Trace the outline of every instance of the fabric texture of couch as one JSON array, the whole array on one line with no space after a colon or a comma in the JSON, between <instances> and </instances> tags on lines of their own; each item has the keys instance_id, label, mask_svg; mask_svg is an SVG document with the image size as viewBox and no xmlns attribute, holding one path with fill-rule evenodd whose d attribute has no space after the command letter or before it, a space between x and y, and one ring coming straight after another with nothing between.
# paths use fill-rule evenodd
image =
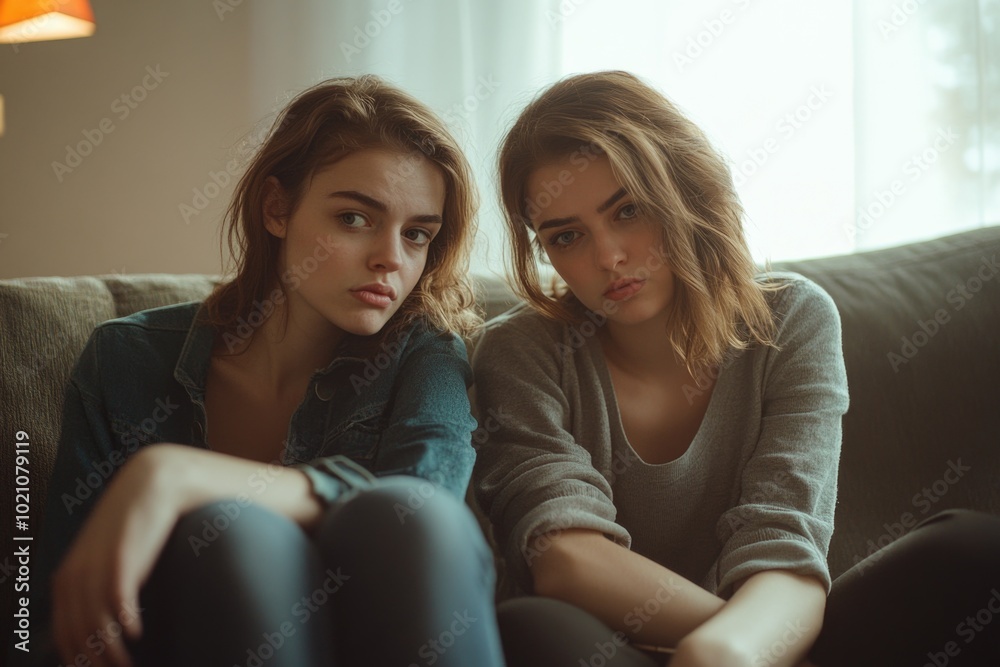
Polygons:
<instances>
[{"instance_id":1,"label":"fabric texture of couch","mask_svg":"<svg viewBox=\"0 0 1000 667\"><path fill-rule=\"evenodd\" d=\"M1000 514L1000 227L988 227L929 241L851 255L774 264L774 268L799 272L820 284L832 297L841 313L851 405L845 418L835 531L828 560L834 577L934 512L960 506ZM18 569L13 534L36 536L31 553L37 553L45 496L57 445L63 389L75 360L95 324L145 308L203 298L217 281L213 275L144 275L0 280L0 469L4 474L0 506L4 518L0 534L0 636L12 638ZM15 444L19 430L29 435L30 505L29 531L15 530ZM517 302L500 280L479 283L478 296L488 318ZM31 577L32 588L44 584Z\"/></svg>"}]
</instances>

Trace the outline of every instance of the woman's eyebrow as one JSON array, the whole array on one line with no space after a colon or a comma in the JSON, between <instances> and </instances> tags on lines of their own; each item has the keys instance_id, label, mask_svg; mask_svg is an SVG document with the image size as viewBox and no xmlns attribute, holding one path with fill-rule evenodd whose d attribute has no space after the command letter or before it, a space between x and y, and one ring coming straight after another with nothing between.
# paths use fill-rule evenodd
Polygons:
<instances>
[{"instance_id":1,"label":"woman's eyebrow","mask_svg":"<svg viewBox=\"0 0 1000 667\"><path fill-rule=\"evenodd\" d=\"M388 212L388 206L383 202L370 196L357 191L336 191L329 194L327 198L333 198L337 197L350 199L366 205L382 213ZM441 215L437 214L423 214L410 217L410 221L433 224L441 224L443 220Z\"/></svg>"},{"instance_id":2,"label":"woman's eyebrow","mask_svg":"<svg viewBox=\"0 0 1000 667\"><path fill-rule=\"evenodd\" d=\"M625 196L626 192L625 188L621 188L617 191L602 204L597 208L597 213L602 213L608 209L616 202L624 196Z\"/></svg>"},{"instance_id":3,"label":"woman's eyebrow","mask_svg":"<svg viewBox=\"0 0 1000 667\"><path fill-rule=\"evenodd\" d=\"M386 204L370 196L357 191L339 191L333 192L328 195L329 198L340 197L350 199L366 205L383 213L389 211Z\"/></svg>"},{"instance_id":4,"label":"woman's eyebrow","mask_svg":"<svg viewBox=\"0 0 1000 667\"><path fill-rule=\"evenodd\" d=\"M571 216L562 218L554 218L543 222L538 226L537 231L541 231L548 228L557 227L579 221L579 216ZM610 197L596 208L596 213L602 213L607 210L626 194L625 188L620 188Z\"/></svg>"}]
</instances>

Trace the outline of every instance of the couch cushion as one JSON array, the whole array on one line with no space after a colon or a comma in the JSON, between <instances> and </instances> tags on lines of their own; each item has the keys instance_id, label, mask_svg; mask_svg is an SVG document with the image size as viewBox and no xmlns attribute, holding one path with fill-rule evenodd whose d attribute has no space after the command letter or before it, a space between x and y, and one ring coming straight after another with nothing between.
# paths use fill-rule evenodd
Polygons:
<instances>
[{"instance_id":1,"label":"couch cushion","mask_svg":"<svg viewBox=\"0 0 1000 667\"><path fill-rule=\"evenodd\" d=\"M990 227L919 243L851 255L774 264L778 268L800 272L817 282L833 297L841 315L851 404L845 420L836 526L829 561L834 576L930 515L945 508L964 507L1000 514L1000 371L1000 227Z\"/></svg>"}]
</instances>

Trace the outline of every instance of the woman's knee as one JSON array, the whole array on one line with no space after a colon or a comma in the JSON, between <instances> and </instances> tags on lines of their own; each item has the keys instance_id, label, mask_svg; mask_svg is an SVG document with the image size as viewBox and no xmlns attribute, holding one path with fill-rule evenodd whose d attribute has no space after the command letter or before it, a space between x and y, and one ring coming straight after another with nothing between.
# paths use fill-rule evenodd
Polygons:
<instances>
[{"instance_id":1,"label":"woman's knee","mask_svg":"<svg viewBox=\"0 0 1000 667\"><path fill-rule=\"evenodd\" d=\"M397 476L381 478L375 487L357 492L329 511L321 524L320 533L332 528L341 529L345 526L355 526L367 533L372 526L378 526L380 535L405 534L423 534L443 539L481 540L482 536L471 510L465 504L440 487L424 479Z\"/></svg>"},{"instance_id":2,"label":"woman's knee","mask_svg":"<svg viewBox=\"0 0 1000 667\"><path fill-rule=\"evenodd\" d=\"M416 556L416 551L425 550L432 553L449 552L471 552L484 559L492 557L471 510L447 491L423 479L399 476L380 478L376 487L358 492L330 510L324 518L317 533L317 540L320 550L327 551L327 547L342 548L345 541L358 545L362 552L370 553L388 550L397 554L403 549L409 558Z\"/></svg>"},{"instance_id":3,"label":"woman's knee","mask_svg":"<svg viewBox=\"0 0 1000 667\"><path fill-rule=\"evenodd\" d=\"M948 509L928 517L915 526L908 536L908 548L924 559L944 565L951 563L958 567L966 567L978 561L987 566L993 565L993 572L1000 573L1000 517L987 513L965 509Z\"/></svg>"},{"instance_id":4,"label":"woman's knee","mask_svg":"<svg viewBox=\"0 0 1000 667\"><path fill-rule=\"evenodd\" d=\"M208 568L213 564L230 565L235 560L242 561L250 559L256 562L277 562L269 557L286 557L291 553L301 553L308 543L308 537L294 521L273 511L255 504L229 499L214 502L200 506L180 517L163 550L160 558L200 564Z\"/></svg>"}]
</instances>

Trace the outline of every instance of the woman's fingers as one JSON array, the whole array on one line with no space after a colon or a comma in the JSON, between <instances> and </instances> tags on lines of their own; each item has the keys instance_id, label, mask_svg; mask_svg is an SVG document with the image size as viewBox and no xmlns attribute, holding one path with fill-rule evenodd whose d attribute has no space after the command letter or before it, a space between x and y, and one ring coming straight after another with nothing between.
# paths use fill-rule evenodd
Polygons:
<instances>
[{"instance_id":1,"label":"woman's fingers","mask_svg":"<svg viewBox=\"0 0 1000 667\"><path fill-rule=\"evenodd\" d=\"M89 664L95 667L130 667L132 662L124 639L126 635L137 639L141 633L139 611L137 605L130 608L108 592L111 587L101 575L102 568L84 569L89 575L73 575L74 569L70 567L58 572L54 580L53 609L53 631L56 645L65 665ZM78 660L82 655L86 661Z\"/></svg>"}]
</instances>

